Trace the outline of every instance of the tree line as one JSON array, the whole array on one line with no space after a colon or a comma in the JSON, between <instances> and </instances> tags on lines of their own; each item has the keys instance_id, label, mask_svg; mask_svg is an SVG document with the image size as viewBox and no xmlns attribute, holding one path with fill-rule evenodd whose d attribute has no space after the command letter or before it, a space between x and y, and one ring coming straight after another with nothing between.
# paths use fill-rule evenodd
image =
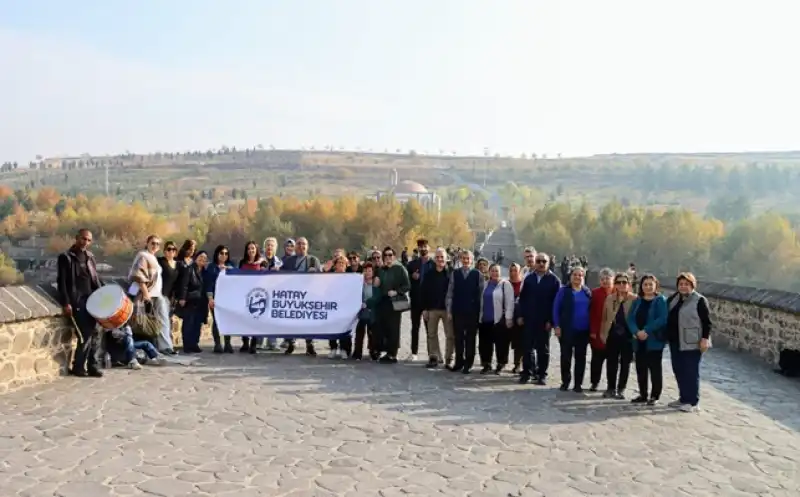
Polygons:
<instances>
[{"instance_id":1,"label":"tree line","mask_svg":"<svg viewBox=\"0 0 800 497\"><path fill-rule=\"evenodd\" d=\"M93 250L101 256L114 258L131 256L142 247L147 236L154 233L179 243L186 239L196 239L201 246L212 248L218 244L227 244L235 257L249 239L260 241L271 235L282 239L304 235L310 240L313 252L325 257L336 248L361 249L377 244L390 244L397 247L412 246L418 237L424 236L434 244L453 244L472 247L473 237L466 216L459 210L444 211L439 217L416 202L400 203L390 197L377 200L348 196L336 198L317 197L306 201L292 197L272 197L264 199L248 199L237 205L229 205L227 211L194 216L188 209L175 214L159 214L149 210L141 203L124 203L105 196L64 196L49 187L38 190L12 190L0 184L0 229L13 242L30 239L34 234L45 245L48 253L54 255L66 249L73 243L75 230L84 227L94 231L96 240Z\"/></svg>"},{"instance_id":2,"label":"tree line","mask_svg":"<svg viewBox=\"0 0 800 497\"><path fill-rule=\"evenodd\" d=\"M800 243L789 218L773 212L726 224L720 220L680 208L656 209L625 206L615 199L597 210L586 204L575 207L565 203L552 203L539 210L526 222L517 222L519 239L539 250L562 256L575 253L588 255L593 263L622 268L634 261L639 269L661 275L673 275L683 270L689 270L710 281L800 292Z\"/></svg>"}]
</instances>

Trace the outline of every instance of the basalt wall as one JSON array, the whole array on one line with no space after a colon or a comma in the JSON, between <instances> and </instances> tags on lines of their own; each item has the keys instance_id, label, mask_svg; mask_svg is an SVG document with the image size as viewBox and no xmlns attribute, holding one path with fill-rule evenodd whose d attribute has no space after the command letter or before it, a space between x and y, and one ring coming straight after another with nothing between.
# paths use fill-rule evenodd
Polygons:
<instances>
[{"instance_id":1,"label":"basalt wall","mask_svg":"<svg viewBox=\"0 0 800 497\"><path fill-rule=\"evenodd\" d=\"M722 347L751 354L773 364L777 364L780 352L784 349L800 350L800 294L775 290L771 290L717 283L699 281L697 290L709 300L713 325L712 340L713 347ZM675 276L658 278L670 295L674 290ZM587 276L587 282L593 286L598 284L597 271L591 270Z\"/></svg>"},{"instance_id":2,"label":"basalt wall","mask_svg":"<svg viewBox=\"0 0 800 497\"><path fill-rule=\"evenodd\" d=\"M14 286L0 288L0 394L15 390L27 385L51 381L66 373L75 347L72 323L61 315L61 311L55 300L55 289L50 286ZM800 350L800 294L715 283L707 283L700 281L699 289L709 300L714 327L713 342L715 347L724 347L752 354L776 365L781 350L785 348ZM180 319L173 318L173 338L176 348L181 346ZM587 282L596 286L596 272L590 270ZM207 325L203 331L203 340L210 339L210 330ZM675 278L665 278L660 281L672 282Z\"/></svg>"},{"instance_id":3,"label":"basalt wall","mask_svg":"<svg viewBox=\"0 0 800 497\"><path fill-rule=\"evenodd\" d=\"M49 286L24 286L0 287L0 394L9 392L31 384L49 382L67 373L76 344L72 322L63 316L55 298L55 289ZM177 348L182 344L180 332L181 323L178 318L173 318L173 340ZM206 340L211 338L210 328L206 326L203 330L202 338Z\"/></svg>"}]
</instances>

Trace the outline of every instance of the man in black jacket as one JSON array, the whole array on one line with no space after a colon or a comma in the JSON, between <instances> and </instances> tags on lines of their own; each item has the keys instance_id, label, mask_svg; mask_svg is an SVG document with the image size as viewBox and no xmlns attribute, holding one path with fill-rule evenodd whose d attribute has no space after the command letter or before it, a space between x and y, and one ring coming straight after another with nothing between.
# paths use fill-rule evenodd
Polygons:
<instances>
[{"instance_id":1,"label":"man in black jacket","mask_svg":"<svg viewBox=\"0 0 800 497\"><path fill-rule=\"evenodd\" d=\"M425 278L426 274L433 270L434 266L433 261L428 257L429 247L427 240L420 238L417 242L419 257L411 260L407 265L407 269L411 282L410 296L411 334L411 361L417 360L419 345L419 336L423 307L423 302L421 296L421 286Z\"/></svg>"},{"instance_id":2,"label":"man in black jacket","mask_svg":"<svg viewBox=\"0 0 800 497\"><path fill-rule=\"evenodd\" d=\"M75 243L68 250L58 256L57 265L57 284L59 299L65 316L72 317L81 336L80 342L74 354L73 364L70 373L75 376L84 377L88 375L94 377L102 377L102 372L98 367L96 359L96 339L95 335L96 321L88 312L86 308L86 303L90 295L101 286L96 268L96 262L93 255L88 249L92 242L92 233L86 229L82 229L76 234Z\"/></svg>"},{"instance_id":3,"label":"man in black jacket","mask_svg":"<svg viewBox=\"0 0 800 497\"><path fill-rule=\"evenodd\" d=\"M426 368L436 368L439 364L444 363L449 367L454 350L454 341L452 321L447 318L447 293L449 285L451 271L447 266L447 252L442 248L438 248L434 256L434 269L426 273L426 277L421 285L420 294L427 334L427 347L429 358ZM445 353L442 357L440 346L438 329L440 320L443 324L446 338Z\"/></svg>"}]
</instances>

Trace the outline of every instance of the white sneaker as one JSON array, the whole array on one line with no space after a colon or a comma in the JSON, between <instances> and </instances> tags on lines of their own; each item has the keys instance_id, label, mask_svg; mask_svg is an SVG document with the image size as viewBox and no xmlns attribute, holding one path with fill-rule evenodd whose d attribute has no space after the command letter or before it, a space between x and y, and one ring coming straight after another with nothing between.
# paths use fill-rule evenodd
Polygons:
<instances>
[{"instance_id":1,"label":"white sneaker","mask_svg":"<svg viewBox=\"0 0 800 497\"><path fill-rule=\"evenodd\" d=\"M418 355L416 354L412 354L410 358L411 363L412 362L416 362L418 359Z\"/></svg>"},{"instance_id":2,"label":"white sneaker","mask_svg":"<svg viewBox=\"0 0 800 497\"><path fill-rule=\"evenodd\" d=\"M147 364L154 366L162 366L166 365L167 361L163 356L158 356L156 357L148 360Z\"/></svg>"},{"instance_id":3,"label":"white sneaker","mask_svg":"<svg viewBox=\"0 0 800 497\"><path fill-rule=\"evenodd\" d=\"M697 406L693 406L689 404L682 404L679 408L682 412L691 413L695 413L699 412L699 407Z\"/></svg>"},{"instance_id":4,"label":"white sneaker","mask_svg":"<svg viewBox=\"0 0 800 497\"><path fill-rule=\"evenodd\" d=\"M333 359L337 358L337 356L338 350L334 350L336 349L330 351L328 357L329 359Z\"/></svg>"},{"instance_id":5,"label":"white sneaker","mask_svg":"<svg viewBox=\"0 0 800 497\"><path fill-rule=\"evenodd\" d=\"M135 359L128 363L129 370L130 369L134 370L138 370L142 369L142 367L139 363L138 360Z\"/></svg>"}]
</instances>

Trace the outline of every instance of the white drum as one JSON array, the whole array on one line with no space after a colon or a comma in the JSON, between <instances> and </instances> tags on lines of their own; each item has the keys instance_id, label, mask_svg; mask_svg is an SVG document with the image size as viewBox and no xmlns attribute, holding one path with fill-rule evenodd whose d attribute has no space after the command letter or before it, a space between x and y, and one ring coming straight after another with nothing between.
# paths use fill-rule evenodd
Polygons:
<instances>
[{"instance_id":1,"label":"white drum","mask_svg":"<svg viewBox=\"0 0 800 497\"><path fill-rule=\"evenodd\" d=\"M133 313L133 302L119 285L108 285L100 288L91 294L87 302L87 312L94 317L101 326L106 329L118 329L129 321Z\"/></svg>"}]
</instances>

